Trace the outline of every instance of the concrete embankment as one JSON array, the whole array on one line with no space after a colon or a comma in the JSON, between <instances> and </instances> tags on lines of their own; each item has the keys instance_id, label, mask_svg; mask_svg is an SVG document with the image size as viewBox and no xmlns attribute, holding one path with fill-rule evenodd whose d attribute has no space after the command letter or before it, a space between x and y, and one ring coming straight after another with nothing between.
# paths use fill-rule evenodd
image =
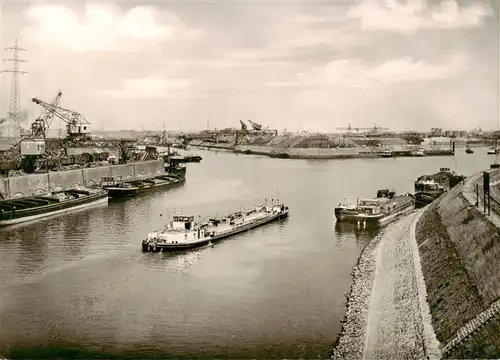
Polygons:
<instances>
[{"instance_id":1,"label":"concrete embankment","mask_svg":"<svg viewBox=\"0 0 500 360\"><path fill-rule=\"evenodd\" d=\"M27 196L54 190L70 188L75 185L92 185L101 183L102 177L109 176L121 176L125 178L143 175L153 175L159 173L164 172L164 163L162 159L157 161L152 161L132 163L121 165L113 165L64 171L43 173L4 178L0 178L0 194L5 198L10 198L18 196Z\"/></svg>"},{"instance_id":2,"label":"concrete embankment","mask_svg":"<svg viewBox=\"0 0 500 360\"><path fill-rule=\"evenodd\" d=\"M335 148L306 148L284 147L265 146L249 145L241 145L233 146L229 144L217 144L197 141L190 144L192 146L218 150L222 149L241 154L256 155L260 155L279 158L300 159L338 159L361 158L378 158L380 153L385 149L390 149L394 152L395 156L410 156L411 151L416 150L421 146L406 145L408 146L389 145L383 148L375 147L357 147ZM429 156L445 156L454 155L448 146L439 146L423 146L425 153Z\"/></svg>"},{"instance_id":3,"label":"concrete embankment","mask_svg":"<svg viewBox=\"0 0 500 360\"><path fill-rule=\"evenodd\" d=\"M415 225L422 211L416 211L390 225L365 248L353 273L354 278L342 331L333 352L332 358L360 359L371 358L418 359L440 357L439 345L433 332L426 299L425 285L420 266L420 261L415 236Z\"/></svg>"},{"instance_id":4,"label":"concrete embankment","mask_svg":"<svg viewBox=\"0 0 500 360\"><path fill-rule=\"evenodd\" d=\"M495 213L490 216L483 214L482 209L474 206L476 200L473 189L480 176L470 176L463 185L459 185L430 205L426 210L417 224L416 233L432 318L432 322L438 339L444 346L443 358L500 358L500 318L495 311L495 305L500 297L500 237L498 225L494 222ZM500 178L500 172L496 171L491 174L492 183Z\"/></svg>"}]
</instances>

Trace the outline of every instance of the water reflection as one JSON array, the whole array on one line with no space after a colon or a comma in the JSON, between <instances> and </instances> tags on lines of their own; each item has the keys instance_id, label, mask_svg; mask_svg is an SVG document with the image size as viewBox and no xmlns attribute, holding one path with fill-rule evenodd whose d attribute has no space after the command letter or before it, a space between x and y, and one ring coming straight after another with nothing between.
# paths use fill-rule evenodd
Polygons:
<instances>
[{"instance_id":1,"label":"water reflection","mask_svg":"<svg viewBox=\"0 0 500 360\"><path fill-rule=\"evenodd\" d=\"M16 229L2 231L2 235L9 239L9 247L12 250L9 255L11 257L17 258L17 267L19 268L21 276L29 276L37 272L42 267L49 255L48 247L50 240L50 236L48 233L48 227L40 222L26 227L19 227Z\"/></svg>"},{"instance_id":2,"label":"water reflection","mask_svg":"<svg viewBox=\"0 0 500 360\"><path fill-rule=\"evenodd\" d=\"M145 265L146 269L158 272L167 272L173 274L189 269L203 258L205 252L213 247L213 245L207 245L194 250L190 250L175 252L153 253L145 253L139 262Z\"/></svg>"},{"instance_id":3,"label":"water reflection","mask_svg":"<svg viewBox=\"0 0 500 360\"><path fill-rule=\"evenodd\" d=\"M357 224L336 221L334 228L335 234L338 241L351 240L355 240L361 250L374 238L381 232L381 228L372 228L368 227L366 228L358 227Z\"/></svg>"},{"instance_id":4,"label":"water reflection","mask_svg":"<svg viewBox=\"0 0 500 360\"><path fill-rule=\"evenodd\" d=\"M127 223L128 217L127 208L124 203L128 200L130 201L132 199L118 199L111 202L107 205L113 209L113 221L115 221L117 226L118 224L120 227L124 227Z\"/></svg>"},{"instance_id":5,"label":"water reflection","mask_svg":"<svg viewBox=\"0 0 500 360\"><path fill-rule=\"evenodd\" d=\"M67 257L76 257L82 254L89 242L88 235L91 231L91 212L81 212L83 213L69 214L66 219L59 219L62 227L64 236L62 237L59 235L58 239L61 247Z\"/></svg>"}]
</instances>

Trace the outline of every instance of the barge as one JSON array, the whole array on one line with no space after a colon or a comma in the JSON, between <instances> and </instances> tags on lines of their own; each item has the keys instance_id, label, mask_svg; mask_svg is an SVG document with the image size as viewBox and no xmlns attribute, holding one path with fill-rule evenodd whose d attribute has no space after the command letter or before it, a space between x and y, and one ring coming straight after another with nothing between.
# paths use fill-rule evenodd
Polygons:
<instances>
[{"instance_id":1,"label":"barge","mask_svg":"<svg viewBox=\"0 0 500 360\"><path fill-rule=\"evenodd\" d=\"M379 157L384 158L390 158L394 157L394 154L392 150L390 149L385 149L383 152L379 153Z\"/></svg>"},{"instance_id":2,"label":"barge","mask_svg":"<svg viewBox=\"0 0 500 360\"><path fill-rule=\"evenodd\" d=\"M152 178L143 178L122 180L121 177L103 177L101 183L101 187L107 191L109 198L115 199L128 197L155 190L166 189L182 185L185 181L185 178L173 175L163 174L165 175L159 175Z\"/></svg>"},{"instance_id":3,"label":"barge","mask_svg":"<svg viewBox=\"0 0 500 360\"><path fill-rule=\"evenodd\" d=\"M101 189L87 188L82 187L73 189L54 192L42 195L24 197L0 200L0 226L5 226L47 217L63 213L66 213L106 203L108 202L108 197L107 192Z\"/></svg>"},{"instance_id":4,"label":"barge","mask_svg":"<svg viewBox=\"0 0 500 360\"><path fill-rule=\"evenodd\" d=\"M377 197L369 199L359 199L355 205L341 203L333 210L337 221L355 223L359 226L367 227L368 226L383 226L395 220L396 218L413 210L415 202L412 194L405 194L396 196L395 190L383 189L377 191Z\"/></svg>"},{"instance_id":5,"label":"barge","mask_svg":"<svg viewBox=\"0 0 500 360\"><path fill-rule=\"evenodd\" d=\"M439 172L432 175L424 175L419 177L414 183L414 187L416 207L419 208L431 203L443 194L464 180L466 176L459 175L447 168L441 168Z\"/></svg>"},{"instance_id":6,"label":"barge","mask_svg":"<svg viewBox=\"0 0 500 360\"><path fill-rule=\"evenodd\" d=\"M176 155L164 154L162 157L164 161L164 168L165 172L182 177L186 177L186 165L184 164L183 157L181 156Z\"/></svg>"},{"instance_id":7,"label":"barge","mask_svg":"<svg viewBox=\"0 0 500 360\"><path fill-rule=\"evenodd\" d=\"M221 240L229 237L261 226L269 223L273 221L287 217L289 212L289 208L282 204L275 204L273 205L262 205L246 211L234 213L220 219L211 219L206 222L195 222L194 216L174 216L172 221L162 230L157 230L150 232L142 242L142 251L147 252L161 252L186 250L214 243Z\"/></svg>"},{"instance_id":8,"label":"barge","mask_svg":"<svg viewBox=\"0 0 500 360\"><path fill-rule=\"evenodd\" d=\"M416 208L419 208L431 203L447 191L446 187L438 183L432 179L421 179L414 182Z\"/></svg>"}]
</instances>

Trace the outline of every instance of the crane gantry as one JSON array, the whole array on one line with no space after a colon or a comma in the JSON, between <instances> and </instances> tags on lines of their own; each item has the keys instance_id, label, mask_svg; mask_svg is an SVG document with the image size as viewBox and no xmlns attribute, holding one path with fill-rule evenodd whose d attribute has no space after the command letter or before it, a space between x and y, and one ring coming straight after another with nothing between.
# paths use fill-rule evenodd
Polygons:
<instances>
[{"instance_id":1,"label":"crane gantry","mask_svg":"<svg viewBox=\"0 0 500 360\"><path fill-rule=\"evenodd\" d=\"M80 113L76 111L69 109L61 107L53 103L48 103L44 101L37 98L32 98L33 102L42 107L49 113L56 116L64 122L66 123L66 128L67 134L71 139L80 140L85 140L90 139L91 125L89 121Z\"/></svg>"},{"instance_id":2,"label":"crane gantry","mask_svg":"<svg viewBox=\"0 0 500 360\"><path fill-rule=\"evenodd\" d=\"M54 99L50 104L52 106L49 108L44 108L44 110L35 120L31 125L31 132L32 130L31 138L36 139L46 139L46 131L49 129L54 113L53 109L59 106L60 100L62 96L62 92L60 89Z\"/></svg>"}]
</instances>

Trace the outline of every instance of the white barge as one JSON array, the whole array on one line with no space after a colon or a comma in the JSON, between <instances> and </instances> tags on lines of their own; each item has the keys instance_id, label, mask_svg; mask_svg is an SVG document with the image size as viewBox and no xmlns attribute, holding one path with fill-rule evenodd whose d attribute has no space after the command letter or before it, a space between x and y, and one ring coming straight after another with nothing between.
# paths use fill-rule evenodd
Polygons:
<instances>
[{"instance_id":1,"label":"white barge","mask_svg":"<svg viewBox=\"0 0 500 360\"><path fill-rule=\"evenodd\" d=\"M150 232L142 242L142 250L145 252L156 252L185 250L198 247L219 241L223 239L237 234L263 225L287 216L289 212L289 208L282 204L276 204L272 205L262 205L243 212L234 213L220 219L212 219L203 223L196 223L193 216L174 216L172 221L167 225L165 229Z\"/></svg>"}]
</instances>

